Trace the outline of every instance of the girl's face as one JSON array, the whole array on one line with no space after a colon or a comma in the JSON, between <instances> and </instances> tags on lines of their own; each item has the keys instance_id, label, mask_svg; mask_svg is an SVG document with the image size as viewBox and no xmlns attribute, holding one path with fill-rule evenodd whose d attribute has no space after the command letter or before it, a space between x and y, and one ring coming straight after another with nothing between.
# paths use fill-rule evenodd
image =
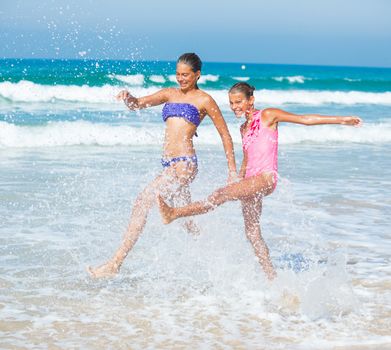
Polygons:
<instances>
[{"instance_id":1,"label":"girl's face","mask_svg":"<svg viewBox=\"0 0 391 350\"><path fill-rule=\"evenodd\" d=\"M200 71L194 72L193 71L190 66L184 63L179 62L177 65L176 70L176 79L181 89L186 90L194 88L196 86L198 78L200 77Z\"/></svg>"},{"instance_id":2,"label":"girl's face","mask_svg":"<svg viewBox=\"0 0 391 350\"><path fill-rule=\"evenodd\" d=\"M254 96L252 96L248 99L243 93L239 92L233 92L229 94L230 109L234 112L235 116L239 118L240 117L244 114L247 116L252 111L254 102Z\"/></svg>"}]
</instances>

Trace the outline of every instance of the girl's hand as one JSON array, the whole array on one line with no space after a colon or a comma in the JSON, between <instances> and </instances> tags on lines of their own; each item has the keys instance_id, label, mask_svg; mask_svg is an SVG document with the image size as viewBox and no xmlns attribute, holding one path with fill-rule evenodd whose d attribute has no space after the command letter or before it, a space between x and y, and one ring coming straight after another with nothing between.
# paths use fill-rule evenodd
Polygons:
<instances>
[{"instance_id":1,"label":"girl's hand","mask_svg":"<svg viewBox=\"0 0 391 350\"><path fill-rule=\"evenodd\" d=\"M116 97L117 101L118 100L124 101L130 96L132 95L126 90L123 90L121 91L120 91Z\"/></svg>"},{"instance_id":2,"label":"girl's hand","mask_svg":"<svg viewBox=\"0 0 391 350\"><path fill-rule=\"evenodd\" d=\"M129 109L133 110L139 107L138 106L137 98L136 98L130 94L130 92L126 90L122 90L116 97L117 100L122 100L126 105Z\"/></svg>"},{"instance_id":3,"label":"girl's hand","mask_svg":"<svg viewBox=\"0 0 391 350\"><path fill-rule=\"evenodd\" d=\"M349 125L357 127L359 127L363 124L362 119L356 116L350 116L348 117L344 117L341 124L345 125Z\"/></svg>"}]
</instances>

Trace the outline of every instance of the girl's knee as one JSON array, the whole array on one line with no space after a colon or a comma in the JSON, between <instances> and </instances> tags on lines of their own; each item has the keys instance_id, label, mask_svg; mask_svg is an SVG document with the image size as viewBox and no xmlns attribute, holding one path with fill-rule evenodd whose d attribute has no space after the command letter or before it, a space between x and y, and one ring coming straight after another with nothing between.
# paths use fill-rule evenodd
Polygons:
<instances>
[{"instance_id":1,"label":"girl's knee","mask_svg":"<svg viewBox=\"0 0 391 350\"><path fill-rule=\"evenodd\" d=\"M135 204L138 206L150 206L154 201L156 197L157 193L157 192L155 189L151 188L146 188L140 193L138 195L135 201Z\"/></svg>"}]
</instances>

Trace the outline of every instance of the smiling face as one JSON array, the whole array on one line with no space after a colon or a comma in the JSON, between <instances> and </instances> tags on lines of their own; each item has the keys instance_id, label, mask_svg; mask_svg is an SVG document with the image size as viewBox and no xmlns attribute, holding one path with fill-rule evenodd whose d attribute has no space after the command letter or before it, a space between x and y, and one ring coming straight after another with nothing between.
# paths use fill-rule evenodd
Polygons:
<instances>
[{"instance_id":1,"label":"smiling face","mask_svg":"<svg viewBox=\"0 0 391 350\"><path fill-rule=\"evenodd\" d=\"M253 110L254 100L254 96L247 98L245 94L241 92L230 92L229 95L230 109L234 112L235 116L239 118L240 117L244 114L247 116Z\"/></svg>"},{"instance_id":2,"label":"smiling face","mask_svg":"<svg viewBox=\"0 0 391 350\"><path fill-rule=\"evenodd\" d=\"M182 90L188 90L192 89L197 85L197 81L200 76L200 71L193 72L192 68L188 65L184 63L179 62L177 65L176 70L176 79Z\"/></svg>"}]
</instances>

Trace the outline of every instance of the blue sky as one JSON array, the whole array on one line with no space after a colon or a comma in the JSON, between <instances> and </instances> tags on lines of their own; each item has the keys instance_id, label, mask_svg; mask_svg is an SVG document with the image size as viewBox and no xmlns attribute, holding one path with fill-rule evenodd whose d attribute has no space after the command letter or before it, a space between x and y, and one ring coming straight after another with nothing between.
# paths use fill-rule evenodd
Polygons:
<instances>
[{"instance_id":1,"label":"blue sky","mask_svg":"<svg viewBox=\"0 0 391 350\"><path fill-rule=\"evenodd\" d=\"M391 67L391 1L387 0L246 0L232 1L200 0L196 1L160 0L131 1L127 0L73 0L69 1L47 0L0 0L0 57L47 58L98 58L164 60L174 60L180 53L192 51L196 52L206 61L334 65Z\"/></svg>"}]
</instances>

